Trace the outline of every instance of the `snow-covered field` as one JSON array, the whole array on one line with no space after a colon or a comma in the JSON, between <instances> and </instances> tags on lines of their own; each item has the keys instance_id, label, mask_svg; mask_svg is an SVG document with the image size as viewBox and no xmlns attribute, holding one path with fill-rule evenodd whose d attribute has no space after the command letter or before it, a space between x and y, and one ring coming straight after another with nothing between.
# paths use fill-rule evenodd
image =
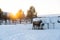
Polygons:
<instances>
[{"instance_id":1,"label":"snow-covered field","mask_svg":"<svg viewBox=\"0 0 60 40\"><path fill-rule=\"evenodd\" d=\"M51 29L39 30L32 30L32 24L17 24L15 25L0 25L0 40L60 40L60 29ZM60 24L59 23L59 25L60 25Z\"/></svg>"},{"instance_id":2,"label":"snow-covered field","mask_svg":"<svg viewBox=\"0 0 60 40\"><path fill-rule=\"evenodd\" d=\"M16 25L12 23L10 25L8 21L7 25L3 25L5 24L3 22L1 26L0 24L0 40L60 40L60 23L57 22L58 18L56 17L50 17L52 18L48 17L50 18L46 17L48 18L42 18L43 22L45 25L44 26L44 30L32 30L32 24L25 24L27 23L21 24L17 23ZM48 27L48 22L49 24L49 30ZM36 18L35 22L37 20ZM54 26L54 30L53 28Z\"/></svg>"}]
</instances>

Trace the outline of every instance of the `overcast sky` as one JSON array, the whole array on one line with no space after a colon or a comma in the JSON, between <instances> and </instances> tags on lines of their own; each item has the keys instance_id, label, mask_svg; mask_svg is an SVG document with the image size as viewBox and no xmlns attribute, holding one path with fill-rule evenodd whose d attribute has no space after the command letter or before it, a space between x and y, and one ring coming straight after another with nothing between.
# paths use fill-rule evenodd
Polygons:
<instances>
[{"instance_id":1,"label":"overcast sky","mask_svg":"<svg viewBox=\"0 0 60 40\"><path fill-rule=\"evenodd\" d=\"M60 0L0 0L0 8L4 9L3 10L3 11L16 13L19 9L23 9L24 13L26 14L27 11L32 4L35 8L38 14L38 15L42 15L55 14L60 14Z\"/></svg>"}]
</instances>

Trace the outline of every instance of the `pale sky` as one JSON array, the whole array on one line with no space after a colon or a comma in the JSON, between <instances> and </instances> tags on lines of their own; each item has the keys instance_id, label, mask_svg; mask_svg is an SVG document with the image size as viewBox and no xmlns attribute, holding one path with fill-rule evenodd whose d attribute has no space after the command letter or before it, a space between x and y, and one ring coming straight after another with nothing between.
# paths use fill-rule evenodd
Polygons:
<instances>
[{"instance_id":1,"label":"pale sky","mask_svg":"<svg viewBox=\"0 0 60 40\"><path fill-rule=\"evenodd\" d=\"M26 15L27 11L32 4L35 8L38 14L38 15L42 15L55 14L60 14L60 0L0 0L0 8L4 9L3 10L3 11L15 13L20 9L22 9Z\"/></svg>"}]
</instances>

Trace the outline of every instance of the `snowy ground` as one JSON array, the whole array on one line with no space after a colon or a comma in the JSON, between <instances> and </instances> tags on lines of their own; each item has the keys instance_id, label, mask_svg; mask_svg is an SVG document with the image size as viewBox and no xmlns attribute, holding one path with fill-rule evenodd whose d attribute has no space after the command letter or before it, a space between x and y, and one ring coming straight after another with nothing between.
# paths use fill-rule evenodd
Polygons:
<instances>
[{"instance_id":1,"label":"snowy ground","mask_svg":"<svg viewBox=\"0 0 60 40\"><path fill-rule=\"evenodd\" d=\"M0 40L60 40L60 29L51 29L39 30L32 30L32 24L17 24L15 25L0 25Z\"/></svg>"}]
</instances>

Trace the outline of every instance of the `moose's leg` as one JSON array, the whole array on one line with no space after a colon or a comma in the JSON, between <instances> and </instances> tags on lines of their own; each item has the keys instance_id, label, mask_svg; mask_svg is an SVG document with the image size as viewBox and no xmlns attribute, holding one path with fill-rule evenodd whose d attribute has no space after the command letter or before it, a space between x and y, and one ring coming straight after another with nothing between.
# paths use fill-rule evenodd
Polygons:
<instances>
[{"instance_id":1,"label":"moose's leg","mask_svg":"<svg viewBox=\"0 0 60 40\"><path fill-rule=\"evenodd\" d=\"M43 29L44 23L41 24L41 29Z\"/></svg>"},{"instance_id":2,"label":"moose's leg","mask_svg":"<svg viewBox=\"0 0 60 40\"><path fill-rule=\"evenodd\" d=\"M38 30L40 29L40 24L37 24Z\"/></svg>"},{"instance_id":3,"label":"moose's leg","mask_svg":"<svg viewBox=\"0 0 60 40\"><path fill-rule=\"evenodd\" d=\"M33 29L35 29L35 24L33 22Z\"/></svg>"},{"instance_id":4,"label":"moose's leg","mask_svg":"<svg viewBox=\"0 0 60 40\"><path fill-rule=\"evenodd\" d=\"M40 26L38 26L38 31L40 28Z\"/></svg>"},{"instance_id":5,"label":"moose's leg","mask_svg":"<svg viewBox=\"0 0 60 40\"><path fill-rule=\"evenodd\" d=\"M34 21L33 25L33 29L37 29L37 25Z\"/></svg>"}]
</instances>

